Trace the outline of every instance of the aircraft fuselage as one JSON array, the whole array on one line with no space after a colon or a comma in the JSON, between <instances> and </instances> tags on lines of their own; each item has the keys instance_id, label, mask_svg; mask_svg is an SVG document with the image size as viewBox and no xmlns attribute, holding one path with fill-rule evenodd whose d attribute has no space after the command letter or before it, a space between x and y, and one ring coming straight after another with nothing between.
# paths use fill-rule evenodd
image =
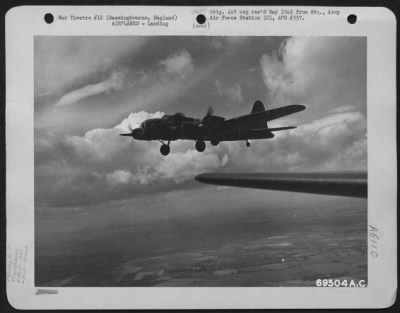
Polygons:
<instances>
[{"instance_id":1,"label":"aircraft fuselage","mask_svg":"<svg viewBox=\"0 0 400 313\"><path fill-rule=\"evenodd\" d=\"M179 140L197 140L210 141L214 140L225 141L232 141L254 139L273 138L274 134L267 128L255 129L238 128L234 129L220 130L215 129L212 133L203 128L199 127L200 123L200 120L195 119L191 122L173 123L159 119L153 119L151 120L147 120L145 124L140 128L134 130L132 137L137 140L143 140L147 141L154 140L172 141Z\"/></svg>"},{"instance_id":2,"label":"aircraft fuselage","mask_svg":"<svg viewBox=\"0 0 400 313\"><path fill-rule=\"evenodd\" d=\"M269 139L274 137L274 131L279 131L291 129L296 127L291 126L287 127L269 128L267 122L272 120L304 110L306 106L295 104L269 110L266 110L261 101L256 101L250 114L246 114L235 118L225 119L224 117L213 115L211 108L202 119L187 117L181 113L177 113L173 115L166 115L160 118L156 118L148 119L141 123L140 127L133 129L131 133L120 135L133 137L134 139L147 141L156 140L160 141L162 144L160 151L163 155L168 155L170 151L170 141L181 140L192 140L196 141L195 147L197 151L202 152L205 150L205 141L210 141L213 146L217 145L223 141L246 141L246 145L250 146L249 140L258 139Z\"/></svg>"}]
</instances>

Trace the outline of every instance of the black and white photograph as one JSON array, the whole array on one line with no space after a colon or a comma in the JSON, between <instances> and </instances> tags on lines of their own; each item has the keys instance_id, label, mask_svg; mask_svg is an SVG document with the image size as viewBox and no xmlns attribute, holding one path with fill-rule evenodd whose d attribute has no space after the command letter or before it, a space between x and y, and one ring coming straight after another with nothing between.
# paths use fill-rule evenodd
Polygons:
<instances>
[{"instance_id":1,"label":"black and white photograph","mask_svg":"<svg viewBox=\"0 0 400 313\"><path fill-rule=\"evenodd\" d=\"M22 6L6 12L6 236L7 300L14 309L152 309L385 308L395 303L397 288L396 237L396 18L388 8L346 7L196 6Z\"/></svg>"},{"instance_id":2,"label":"black and white photograph","mask_svg":"<svg viewBox=\"0 0 400 313\"><path fill-rule=\"evenodd\" d=\"M196 36L136 37L89 37L37 36L35 40L35 276L36 286L315 286L318 279L336 279L367 285L367 207L366 182L367 160L366 85L366 37L200 37ZM344 194L335 195L335 186L323 191L324 175L312 175L318 181L315 192L306 193L204 184L197 176L207 172L225 175L232 173L274 173L278 176L296 173L306 179L310 173L328 172L327 180L350 178L362 187L347 185Z\"/></svg>"}]
</instances>

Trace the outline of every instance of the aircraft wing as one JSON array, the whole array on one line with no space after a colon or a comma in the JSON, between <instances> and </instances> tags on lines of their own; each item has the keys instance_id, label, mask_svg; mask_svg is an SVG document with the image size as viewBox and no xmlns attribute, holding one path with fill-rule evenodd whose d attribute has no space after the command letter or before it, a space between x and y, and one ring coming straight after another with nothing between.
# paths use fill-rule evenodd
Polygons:
<instances>
[{"instance_id":1,"label":"aircraft wing","mask_svg":"<svg viewBox=\"0 0 400 313\"><path fill-rule=\"evenodd\" d=\"M308 193L355 197L367 198L367 172L307 172L301 173L207 173L196 176L195 179L200 182L210 184L252 188L267 189L285 191Z\"/></svg>"}]
</instances>

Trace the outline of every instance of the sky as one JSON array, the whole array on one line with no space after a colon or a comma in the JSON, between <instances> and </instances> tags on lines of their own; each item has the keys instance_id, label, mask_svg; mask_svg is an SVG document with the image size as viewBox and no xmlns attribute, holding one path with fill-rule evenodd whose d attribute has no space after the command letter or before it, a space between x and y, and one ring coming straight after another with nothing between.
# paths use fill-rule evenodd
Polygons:
<instances>
[{"instance_id":1,"label":"sky","mask_svg":"<svg viewBox=\"0 0 400 313\"><path fill-rule=\"evenodd\" d=\"M195 175L210 171L239 172L345 170L367 170L366 79L366 38L356 37L200 37L196 36L130 37L45 37L37 36L35 40L35 202L43 206L56 207L96 204L148 194L168 191L202 188L192 180ZM305 111L270 122L269 126L298 126L298 128L278 133L274 139L253 141L249 149L244 142L224 142L215 147L208 145L205 152L199 154L191 141L171 142L171 154L165 157L159 154L160 143L136 141L119 135L148 118L181 112L188 116L202 118L210 105L216 114L228 118L250 113L255 100L261 100L268 109L298 103L307 106Z\"/></svg>"}]
</instances>

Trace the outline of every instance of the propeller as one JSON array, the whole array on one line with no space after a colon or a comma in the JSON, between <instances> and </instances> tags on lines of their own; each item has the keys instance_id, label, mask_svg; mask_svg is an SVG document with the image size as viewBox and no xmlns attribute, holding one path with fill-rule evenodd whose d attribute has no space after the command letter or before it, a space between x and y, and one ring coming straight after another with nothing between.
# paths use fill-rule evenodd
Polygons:
<instances>
[{"instance_id":1,"label":"propeller","mask_svg":"<svg viewBox=\"0 0 400 313\"><path fill-rule=\"evenodd\" d=\"M220 126L221 124L225 119L225 118L217 116L214 115L214 109L210 106L207 111L206 114L202 120L202 125L207 128L215 128Z\"/></svg>"},{"instance_id":2,"label":"propeller","mask_svg":"<svg viewBox=\"0 0 400 313\"><path fill-rule=\"evenodd\" d=\"M207 110L206 114L203 118L202 121L203 124L208 122L210 119L211 118L213 117L214 110L210 105Z\"/></svg>"},{"instance_id":3,"label":"propeller","mask_svg":"<svg viewBox=\"0 0 400 313\"><path fill-rule=\"evenodd\" d=\"M204 117L212 116L214 112L214 110L211 106L209 107L208 108L206 114L206 116Z\"/></svg>"},{"instance_id":4,"label":"propeller","mask_svg":"<svg viewBox=\"0 0 400 313\"><path fill-rule=\"evenodd\" d=\"M209 106L206 113L201 122L204 126L208 126L210 122L210 118L211 120L214 112L213 107Z\"/></svg>"}]
</instances>

